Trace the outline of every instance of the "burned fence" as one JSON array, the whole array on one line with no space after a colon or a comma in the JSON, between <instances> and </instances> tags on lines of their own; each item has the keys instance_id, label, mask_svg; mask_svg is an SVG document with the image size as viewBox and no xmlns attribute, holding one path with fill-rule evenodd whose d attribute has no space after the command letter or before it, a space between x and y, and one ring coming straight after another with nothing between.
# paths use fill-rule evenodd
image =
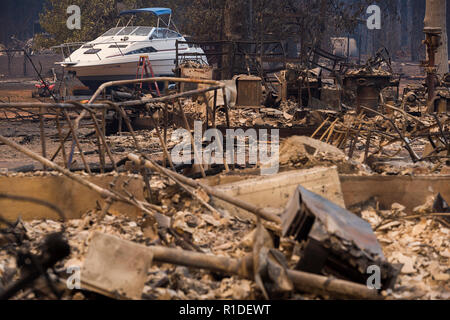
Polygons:
<instances>
[{"instance_id":1,"label":"burned fence","mask_svg":"<svg viewBox=\"0 0 450 320\"><path fill-rule=\"evenodd\" d=\"M207 57L209 64L213 66L217 69L214 79L230 79L235 75L244 74L253 75L257 75L263 79L268 79L269 74L280 71L285 69L287 60L285 51L281 42L273 41L267 42L245 41L177 41L176 45L177 51L176 55L177 69L186 61L201 61L203 57ZM185 53L180 49L182 45L195 46L199 46L206 52L201 56L197 53L193 54L189 53Z\"/></svg>"},{"instance_id":2,"label":"burned fence","mask_svg":"<svg viewBox=\"0 0 450 320\"><path fill-rule=\"evenodd\" d=\"M55 63L61 60L61 56L57 54L30 54L22 49L10 49L6 50L0 50L0 53L4 53L4 55L0 55L0 75L6 78L12 78L29 77L35 75L35 66L39 69L39 73L46 75L52 75L53 77L54 72L58 74L62 74L62 68L55 65Z\"/></svg>"}]
</instances>

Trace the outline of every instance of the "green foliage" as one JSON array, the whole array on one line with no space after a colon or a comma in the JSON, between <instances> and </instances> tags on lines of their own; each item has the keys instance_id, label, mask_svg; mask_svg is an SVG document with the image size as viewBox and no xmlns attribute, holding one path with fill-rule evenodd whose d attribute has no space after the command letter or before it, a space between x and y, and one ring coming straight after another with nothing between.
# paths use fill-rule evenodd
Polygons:
<instances>
[{"instance_id":1,"label":"green foliage","mask_svg":"<svg viewBox=\"0 0 450 320\"><path fill-rule=\"evenodd\" d=\"M50 36L38 35L35 40L37 46L46 47L66 42L79 42L91 40L115 25L117 21L117 0L46 0L44 11L40 16L40 23L42 27ZM66 9L71 5L78 5L81 10L81 30L72 30L68 29L66 24L69 17ZM126 1L132 3L136 1Z\"/></svg>"},{"instance_id":2,"label":"green foliage","mask_svg":"<svg viewBox=\"0 0 450 320\"><path fill-rule=\"evenodd\" d=\"M182 33L204 40L217 40L224 39L227 32L232 34L233 39L251 39L258 40L262 37L266 40L280 40L297 37L306 45L321 44L332 35L344 35L352 32L359 23L358 19L363 16L368 5L374 2L387 3L381 0L222 0L158 0L152 1L140 0L46 0L45 10L40 16L40 21L43 28L51 37L38 36L35 42L40 46L46 47L66 42L90 41L117 24L119 11L125 9L162 6L172 8L174 12L174 20L180 28ZM82 30L69 30L66 26L66 21L69 16L66 12L68 6L74 4L80 6ZM150 15L139 15L135 24L151 24L156 20ZM228 25L225 17L226 11L231 18Z\"/></svg>"}]
</instances>

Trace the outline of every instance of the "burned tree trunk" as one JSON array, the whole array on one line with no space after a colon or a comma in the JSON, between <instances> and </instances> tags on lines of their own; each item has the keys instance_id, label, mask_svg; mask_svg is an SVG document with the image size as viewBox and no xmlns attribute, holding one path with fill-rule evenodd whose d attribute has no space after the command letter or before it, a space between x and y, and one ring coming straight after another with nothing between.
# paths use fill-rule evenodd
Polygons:
<instances>
[{"instance_id":1,"label":"burned tree trunk","mask_svg":"<svg viewBox=\"0 0 450 320\"><path fill-rule=\"evenodd\" d=\"M401 34L401 44L402 48L410 48L410 44L411 40L409 35L411 26L410 25L410 20L409 18L411 13L409 7L409 0L402 0L401 3L401 29L402 27Z\"/></svg>"},{"instance_id":2,"label":"burned tree trunk","mask_svg":"<svg viewBox=\"0 0 450 320\"><path fill-rule=\"evenodd\" d=\"M248 40L252 40L254 39L253 32L253 16L254 12L253 5L253 0L249 0L248 3L248 9L247 7L248 12L246 24L247 24L246 29L247 27L247 38Z\"/></svg>"},{"instance_id":3,"label":"burned tree trunk","mask_svg":"<svg viewBox=\"0 0 450 320\"><path fill-rule=\"evenodd\" d=\"M231 40L232 36L232 5L233 5L231 0L227 0L225 1L224 10L224 33L227 40Z\"/></svg>"},{"instance_id":4,"label":"burned tree trunk","mask_svg":"<svg viewBox=\"0 0 450 320\"><path fill-rule=\"evenodd\" d=\"M224 25L224 34L226 40L233 40L233 19L232 15L233 15L232 11L233 2L230 0L225 0L223 15ZM222 49L225 53L222 58L222 79L230 79L232 75L231 72L233 55L232 52L233 49L231 44L225 44Z\"/></svg>"},{"instance_id":5,"label":"burned tree trunk","mask_svg":"<svg viewBox=\"0 0 450 320\"><path fill-rule=\"evenodd\" d=\"M448 59L448 40L447 36L446 15L446 0L426 0L426 13L425 15L424 26L430 28L440 28L442 32L441 39L442 45L438 49L436 56L436 64L438 69L437 73L441 76L449 72Z\"/></svg>"},{"instance_id":6,"label":"burned tree trunk","mask_svg":"<svg viewBox=\"0 0 450 320\"><path fill-rule=\"evenodd\" d=\"M411 30L410 28L411 36L411 57L412 61L419 61L422 57L420 54L421 42L424 38L423 33L423 26L424 2L421 0L410 0L409 5L409 12L411 13L410 17L411 21Z\"/></svg>"}]
</instances>

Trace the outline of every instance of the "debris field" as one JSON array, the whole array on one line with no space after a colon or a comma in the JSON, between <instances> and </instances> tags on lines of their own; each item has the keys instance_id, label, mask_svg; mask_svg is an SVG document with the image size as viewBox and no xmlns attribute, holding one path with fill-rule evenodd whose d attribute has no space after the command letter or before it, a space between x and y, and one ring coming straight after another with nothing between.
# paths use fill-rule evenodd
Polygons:
<instances>
[{"instance_id":1,"label":"debris field","mask_svg":"<svg viewBox=\"0 0 450 320\"><path fill-rule=\"evenodd\" d=\"M154 79L136 79L110 88L103 86L84 100L64 100L57 97L14 99L0 104L0 299L159 299L202 300L225 299L243 300L260 299L450 299L450 84L448 75L439 81L431 98L417 74L406 75L407 86L397 77L396 69L406 66L386 58L382 49L365 64L337 69L336 64L321 57L324 69L288 63L282 71L258 76L240 75L225 81L198 78L208 67L190 62L179 67L192 77L157 79L165 85L161 94L133 86L138 83L155 83ZM219 150L235 150L231 158L216 152L217 163L196 162L213 141L203 136L190 148L189 161L181 163L173 157L180 142L173 135L184 127L189 144L209 129L215 129L226 137L227 130L241 130L248 133L241 139L214 141ZM250 159L254 144L276 150L277 156L266 161ZM272 175L261 174L266 168L278 168Z\"/></svg>"}]
</instances>

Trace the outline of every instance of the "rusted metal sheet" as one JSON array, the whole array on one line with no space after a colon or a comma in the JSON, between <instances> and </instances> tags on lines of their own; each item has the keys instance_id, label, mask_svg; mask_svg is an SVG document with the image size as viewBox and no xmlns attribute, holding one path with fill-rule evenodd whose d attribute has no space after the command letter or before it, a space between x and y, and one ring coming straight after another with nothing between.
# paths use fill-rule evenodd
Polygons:
<instances>
[{"instance_id":1,"label":"rusted metal sheet","mask_svg":"<svg viewBox=\"0 0 450 320\"><path fill-rule=\"evenodd\" d=\"M88 211L94 209L99 205L104 206L105 200L99 195L89 191L88 187L82 186L67 178L62 176L56 176L48 175L46 176L12 177L6 176L0 176L0 193L4 193L12 195L25 195L51 203L61 209L66 215L68 219L78 219ZM14 221L19 217L25 220L48 219L59 219L58 215L44 207L32 203L22 202L16 202L3 198L0 202L3 217L10 221ZM144 194L143 189L144 185L142 179L124 175L117 178L116 187L114 191L121 192L120 188L127 181L127 190L131 193L139 200L144 200ZM111 207L110 212L125 214L131 218L141 216L141 211L127 204L116 202ZM87 180L103 188L108 188L114 179L114 176L86 177Z\"/></svg>"},{"instance_id":2,"label":"rusted metal sheet","mask_svg":"<svg viewBox=\"0 0 450 320\"><path fill-rule=\"evenodd\" d=\"M340 175L340 179L344 196L345 202L348 208L359 205L371 199L376 199L379 203L381 209L389 209L393 203L400 203L406 207L406 212L411 213L415 207L422 205L426 202L428 197L433 196L440 193L445 200L450 201L450 175L441 175L431 176L384 176L378 175L370 176Z\"/></svg>"},{"instance_id":3,"label":"rusted metal sheet","mask_svg":"<svg viewBox=\"0 0 450 320\"><path fill-rule=\"evenodd\" d=\"M147 272L151 265L153 257L152 252L147 247L123 240L113 236L96 232L92 238L85 262L82 269L81 276L82 287L89 290L114 298L129 299L140 299L147 276Z\"/></svg>"},{"instance_id":4,"label":"rusted metal sheet","mask_svg":"<svg viewBox=\"0 0 450 320\"><path fill-rule=\"evenodd\" d=\"M317 168L305 170L299 170L280 173L269 177L260 177L217 186L216 189L221 190L232 196L261 207L272 208L276 211L281 212L286 205L290 197L299 184L311 190L320 194L344 207L345 206L337 170L334 166L333 168ZM223 201L213 199L214 204L228 210L230 214L237 216L243 219L250 219L252 216L244 210L236 208Z\"/></svg>"},{"instance_id":5,"label":"rusted metal sheet","mask_svg":"<svg viewBox=\"0 0 450 320\"><path fill-rule=\"evenodd\" d=\"M237 94L237 100L236 107L257 107L257 108L261 107L262 97L262 86L260 77L250 76L240 76L236 78Z\"/></svg>"},{"instance_id":6,"label":"rusted metal sheet","mask_svg":"<svg viewBox=\"0 0 450 320\"><path fill-rule=\"evenodd\" d=\"M298 242L306 241L305 249L297 268L303 271L330 275L360 283L366 283L368 278L367 271L368 267L374 265L380 268L383 289L392 288L399 271L387 262L380 245L368 222L322 197L299 186L287 206L282 218L282 232L284 237L294 237Z\"/></svg>"}]
</instances>

